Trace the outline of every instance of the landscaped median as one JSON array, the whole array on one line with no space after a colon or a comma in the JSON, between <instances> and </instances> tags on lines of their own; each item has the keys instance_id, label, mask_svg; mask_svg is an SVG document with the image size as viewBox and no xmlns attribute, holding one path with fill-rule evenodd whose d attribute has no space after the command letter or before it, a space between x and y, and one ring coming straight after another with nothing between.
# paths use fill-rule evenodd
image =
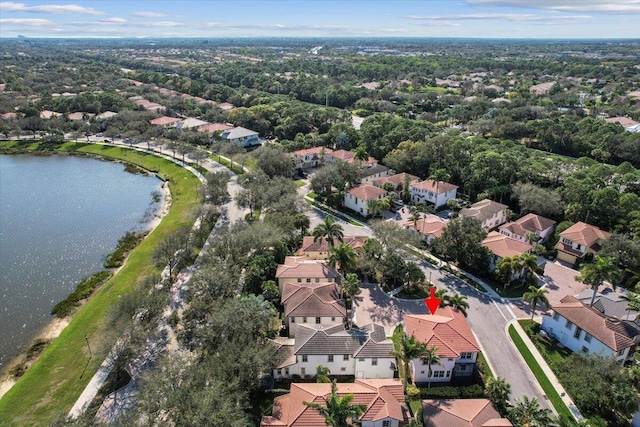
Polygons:
<instances>
[{"instance_id":1,"label":"landscaped median","mask_svg":"<svg viewBox=\"0 0 640 427\"><path fill-rule=\"evenodd\" d=\"M514 325L512 323L508 328L508 333L516 347L522 356L555 409L559 416L568 419L573 419L574 416L561 397L526 344Z\"/></svg>"},{"instance_id":2,"label":"landscaped median","mask_svg":"<svg viewBox=\"0 0 640 427\"><path fill-rule=\"evenodd\" d=\"M161 271L151 259L154 249L167 235L183 226L188 226L193 222L192 211L199 201L198 190L200 182L191 172L170 161L147 153L107 145L79 145L73 151L129 162L156 173L168 181L172 197L172 205L169 212L155 230L132 251L122 269L101 287L96 293L75 315L70 323L12 388L0 399L0 425L7 426L49 425L56 418L67 414L105 357L109 345L101 345L101 336L110 326L105 323L105 316L112 302L135 287L142 278ZM91 358L88 343L91 347Z\"/></svg>"}]
</instances>

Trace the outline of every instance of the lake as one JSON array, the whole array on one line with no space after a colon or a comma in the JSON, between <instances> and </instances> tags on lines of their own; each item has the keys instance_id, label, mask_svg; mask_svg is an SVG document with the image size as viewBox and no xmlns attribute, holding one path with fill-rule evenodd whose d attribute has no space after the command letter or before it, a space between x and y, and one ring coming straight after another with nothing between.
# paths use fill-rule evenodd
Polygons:
<instances>
[{"instance_id":1,"label":"lake","mask_svg":"<svg viewBox=\"0 0 640 427\"><path fill-rule=\"evenodd\" d=\"M20 353L51 319L50 309L72 292L79 281L102 269L102 264L107 255L115 249L118 239L128 231L141 231L148 228L150 222L161 208L162 197L158 197L162 182L154 176L126 172L124 164L91 158L60 155L39 156L35 155L0 155L0 365Z\"/></svg>"}]
</instances>

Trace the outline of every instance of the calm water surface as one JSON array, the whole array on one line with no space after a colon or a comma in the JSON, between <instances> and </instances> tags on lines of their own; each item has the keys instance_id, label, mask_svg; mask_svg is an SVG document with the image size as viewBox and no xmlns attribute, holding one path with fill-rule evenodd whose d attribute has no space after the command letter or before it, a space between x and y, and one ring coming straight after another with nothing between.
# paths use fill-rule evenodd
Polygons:
<instances>
[{"instance_id":1,"label":"calm water surface","mask_svg":"<svg viewBox=\"0 0 640 427\"><path fill-rule=\"evenodd\" d=\"M105 257L115 248L119 238L127 231L145 229L161 206L153 200L153 193L160 191L161 183L157 177L128 173L122 164L88 158L68 156L0 155L0 363L4 363L25 348L37 332L51 320L50 311L53 306L73 291L78 281L100 270Z\"/></svg>"}]
</instances>

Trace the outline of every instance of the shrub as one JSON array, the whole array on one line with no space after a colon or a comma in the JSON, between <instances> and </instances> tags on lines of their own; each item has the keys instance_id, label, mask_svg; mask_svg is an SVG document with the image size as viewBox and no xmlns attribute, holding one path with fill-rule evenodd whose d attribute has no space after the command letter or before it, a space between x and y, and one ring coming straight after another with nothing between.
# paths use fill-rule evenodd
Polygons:
<instances>
[{"instance_id":1,"label":"shrub","mask_svg":"<svg viewBox=\"0 0 640 427\"><path fill-rule=\"evenodd\" d=\"M66 299L56 304L51 310L51 314L61 318L68 316L74 308L80 305L80 301L90 296L96 288L100 286L104 283L111 277L112 273L108 271L101 271L82 281L77 285L76 290L69 295Z\"/></svg>"}]
</instances>

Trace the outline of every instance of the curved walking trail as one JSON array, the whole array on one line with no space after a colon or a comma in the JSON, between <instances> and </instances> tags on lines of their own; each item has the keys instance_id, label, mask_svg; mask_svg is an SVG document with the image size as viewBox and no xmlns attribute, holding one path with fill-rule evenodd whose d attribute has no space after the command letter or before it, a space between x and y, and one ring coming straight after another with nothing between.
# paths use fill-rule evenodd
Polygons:
<instances>
[{"instance_id":1,"label":"curved walking trail","mask_svg":"<svg viewBox=\"0 0 640 427\"><path fill-rule=\"evenodd\" d=\"M186 285L197 268L199 262L209 245L209 241L218 231L221 225L228 221L233 222L244 217L245 212L237 207L234 201L239 188L236 177L225 167L209 159L205 159L201 164L208 172L225 171L232 175L228 185L229 200L222 208L226 215L219 218L193 265L185 268L177 276L170 288L171 299L163 314L156 336L148 340L144 351L141 356L128 364L127 369L132 379L126 386L112 393L106 397L96 415L96 420L105 423L114 423L118 416L135 405L135 391L137 379L143 370L153 365L160 356L167 351L181 351L176 340L174 331L167 323L167 319L175 310L180 314L184 308L183 298ZM81 415L89 404L93 401L112 369L111 354L103 362L68 414L68 419L74 419ZM206 182L204 176L196 170L171 156L171 151L163 148L156 147L151 153L182 165L197 176L202 182ZM119 142L107 145L116 145L149 153L143 142L132 146ZM168 267L161 273L165 278L168 274ZM196 222L195 227L200 225Z\"/></svg>"}]
</instances>

